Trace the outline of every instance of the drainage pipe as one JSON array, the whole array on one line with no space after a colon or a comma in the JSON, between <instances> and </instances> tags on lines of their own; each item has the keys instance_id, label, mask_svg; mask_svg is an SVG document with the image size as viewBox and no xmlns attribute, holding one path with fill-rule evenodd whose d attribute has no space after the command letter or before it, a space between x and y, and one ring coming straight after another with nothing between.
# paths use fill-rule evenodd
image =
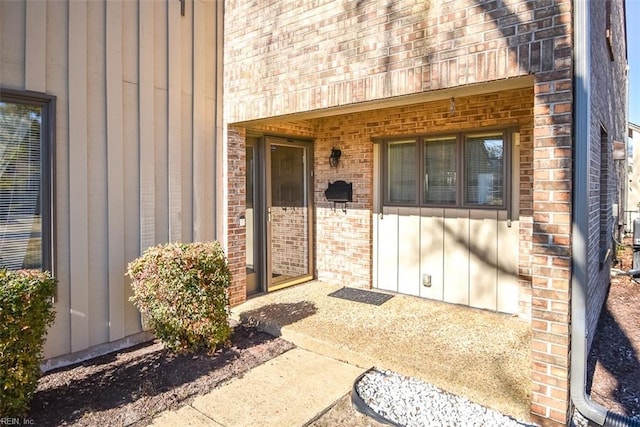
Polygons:
<instances>
[{"instance_id":1,"label":"drainage pipe","mask_svg":"<svg viewBox=\"0 0 640 427\"><path fill-rule=\"evenodd\" d=\"M590 2L586 0L574 0L574 148L573 210L572 233L571 321L571 356L570 383L571 399L577 410L589 420L602 426L617 426L640 427L640 421L613 412L593 402L586 393L587 343L586 320L588 276L587 272L588 228L588 204L590 152L589 147L589 131L591 123L590 102L590 67L591 63L590 46Z\"/></svg>"}]
</instances>

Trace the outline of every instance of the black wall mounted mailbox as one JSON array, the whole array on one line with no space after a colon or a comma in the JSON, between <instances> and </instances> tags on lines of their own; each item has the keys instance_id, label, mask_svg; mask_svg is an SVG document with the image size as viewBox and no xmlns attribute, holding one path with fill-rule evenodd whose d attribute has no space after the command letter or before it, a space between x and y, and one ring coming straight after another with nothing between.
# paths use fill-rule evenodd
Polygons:
<instances>
[{"instance_id":1,"label":"black wall mounted mailbox","mask_svg":"<svg viewBox=\"0 0 640 427\"><path fill-rule=\"evenodd\" d=\"M344 203L347 202L352 202L352 183L348 183L344 181L336 181L332 183L329 183L328 187L325 191L325 196L328 201Z\"/></svg>"},{"instance_id":2,"label":"black wall mounted mailbox","mask_svg":"<svg viewBox=\"0 0 640 427\"><path fill-rule=\"evenodd\" d=\"M344 181L339 180L328 184L328 187L325 191L325 196L327 200L334 203L334 210L335 208L335 204L339 203L343 204L343 210L346 214L346 202L352 202L353 198L352 183L348 183Z\"/></svg>"}]
</instances>

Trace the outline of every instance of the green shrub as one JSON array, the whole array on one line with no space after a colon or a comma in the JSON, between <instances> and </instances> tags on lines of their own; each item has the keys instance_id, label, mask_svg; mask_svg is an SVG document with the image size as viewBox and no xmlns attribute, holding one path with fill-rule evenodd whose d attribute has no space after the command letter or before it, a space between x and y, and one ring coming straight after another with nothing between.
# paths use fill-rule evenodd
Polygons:
<instances>
[{"instance_id":1,"label":"green shrub","mask_svg":"<svg viewBox=\"0 0 640 427\"><path fill-rule=\"evenodd\" d=\"M144 315L151 329L167 348L178 353L192 352L203 348L214 352L217 345L228 341L231 331L228 321L229 309L228 288L232 279L223 250L218 242L200 242L187 244L177 243L161 245L147 249L141 257L129 263L127 274L132 280L134 295L130 298Z\"/></svg>"},{"instance_id":2,"label":"green shrub","mask_svg":"<svg viewBox=\"0 0 640 427\"><path fill-rule=\"evenodd\" d=\"M32 270L10 271L0 268L0 418L21 416L26 413L41 373L40 366L43 356L42 351L47 327L53 322L55 315L52 305L52 299L55 293L56 281L49 273Z\"/></svg>"}]
</instances>

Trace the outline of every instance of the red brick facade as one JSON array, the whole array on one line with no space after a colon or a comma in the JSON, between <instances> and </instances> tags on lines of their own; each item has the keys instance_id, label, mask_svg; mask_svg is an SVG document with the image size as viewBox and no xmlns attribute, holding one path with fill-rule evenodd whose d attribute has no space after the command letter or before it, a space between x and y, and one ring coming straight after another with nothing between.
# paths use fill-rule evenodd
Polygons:
<instances>
[{"instance_id":1,"label":"red brick facade","mask_svg":"<svg viewBox=\"0 0 640 427\"><path fill-rule=\"evenodd\" d=\"M570 408L569 387L572 209L573 38L571 1L515 0L485 3L468 0L451 2L381 1L248 2L231 0L225 2L225 120L256 131L314 138L315 259L318 279L369 288L372 278L372 216L375 194L373 145L370 138L517 125L520 131L519 186L519 248L520 314L532 320L532 420L547 425L566 425ZM229 161L238 161L239 167L229 166L229 244L235 272L244 267L244 247L232 240L245 238L235 219L242 212L241 171L242 156L235 144L242 143L242 131L229 127ZM334 211L323 195L328 182L340 179L354 183L354 199L346 213ZM612 94L596 92L593 111L612 129L622 129L620 112L605 108ZM606 290L606 273L597 273L590 287L594 300L588 315L593 330ZM330 168L327 156L334 145L343 151L340 167ZM232 301L243 300L242 272L234 282ZM592 2L593 17L600 17L605 2ZM603 78L620 82L622 69L617 68ZM511 91L500 87L513 81L528 82ZM601 57L605 44L594 46L596 56ZM450 115L451 98L455 99L455 115ZM621 14L621 6L616 3L615 12ZM613 132L611 138L624 138Z\"/></svg>"}]
</instances>

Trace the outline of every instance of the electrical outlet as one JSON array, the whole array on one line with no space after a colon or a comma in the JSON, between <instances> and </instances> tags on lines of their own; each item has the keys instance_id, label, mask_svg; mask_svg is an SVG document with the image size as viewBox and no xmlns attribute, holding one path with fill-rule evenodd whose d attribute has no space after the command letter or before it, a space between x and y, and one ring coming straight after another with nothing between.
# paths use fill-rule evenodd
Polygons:
<instances>
[{"instance_id":1,"label":"electrical outlet","mask_svg":"<svg viewBox=\"0 0 640 427\"><path fill-rule=\"evenodd\" d=\"M422 285L425 287L431 287L431 275L427 274L423 274L422 279Z\"/></svg>"}]
</instances>

